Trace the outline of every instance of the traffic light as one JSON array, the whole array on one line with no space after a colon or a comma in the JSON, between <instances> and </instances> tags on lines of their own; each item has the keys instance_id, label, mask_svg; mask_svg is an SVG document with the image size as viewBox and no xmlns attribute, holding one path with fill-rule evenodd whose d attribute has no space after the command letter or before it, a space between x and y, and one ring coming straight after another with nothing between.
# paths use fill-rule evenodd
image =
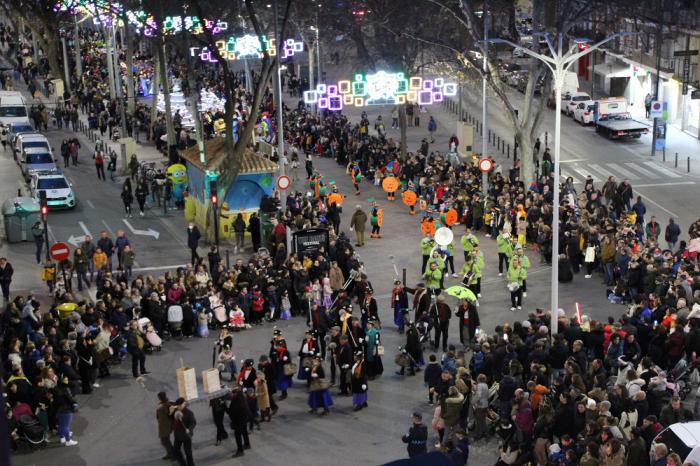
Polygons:
<instances>
[{"instance_id":1,"label":"traffic light","mask_svg":"<svg viewBox=\"0 0 700 466\"><path fill-rule=\"evenodd\" d=\"M209 182L210 199L212 204L216 207L218 204L217 184L217 180L212 178Z\"/></svg>"},{"instance_id":2,"label":"traffic light","mask_svg":"<svg viewBox=\"0 0 700 466\"><path fill-rule=\"evenodd\" d=\"M48 214L48 205L47 201L46 192L45 190L40 190L39 192L40 212L41 214L45 219Z\"/></svg>"}]
</instances>

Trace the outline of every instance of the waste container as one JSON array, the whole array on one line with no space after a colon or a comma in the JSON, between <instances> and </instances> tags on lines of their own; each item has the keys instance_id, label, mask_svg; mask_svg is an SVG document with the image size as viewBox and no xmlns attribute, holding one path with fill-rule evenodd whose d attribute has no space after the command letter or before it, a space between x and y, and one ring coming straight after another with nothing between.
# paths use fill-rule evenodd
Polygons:
<instances>
[{"instance_id":1,"label":"waste container","mask_svg":"<svg viewBox=\"0 0 700 466\"><path fill-rule=\"evenodd\" d=\"M11 243L24 241L28 241L32 239L31 228L35 221L40 210L40 206L38 201L30 197L17 197L8 199L3 203L2 210L7 241Z\"/></svg>"}]
</instances>

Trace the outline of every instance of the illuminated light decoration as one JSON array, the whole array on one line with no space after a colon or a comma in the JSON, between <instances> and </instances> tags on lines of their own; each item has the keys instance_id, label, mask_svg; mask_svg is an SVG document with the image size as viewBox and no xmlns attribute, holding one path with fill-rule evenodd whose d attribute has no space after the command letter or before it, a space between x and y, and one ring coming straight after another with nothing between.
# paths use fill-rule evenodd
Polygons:
<instances>
[{"instance_id":1,"label":"illuminated light decoration","mask_svg":"<svg viewBox=\"0 0 700 466\"><path fill-rule=\"evenodd\" d=\"M418 98L417 100L419 105L432 105L433 101L433 94L431 90L422 90L417 93Z\"/></svg>"},{"instance_id":2,"label":"illuminated light decoration","mask_svg":"<svg viewBox=\"0 0 700 466\"><path fill-rule=\"evenodd\" d=\"M314 90L307 90L309 91L304 91L303 95L303 99L305 103L309 104L313 104L317 103L319 98L319 94Z\"/></svg>"},{"instance_id":3,"label":"illuminated light decoration","mask_svg":"<svg viewBox=\"0 0 700 466\"><path fill-rule=\"evenodd\" d=\"M303 52L303 42L291 38L285 40L282 51L282 58L287 58L295 55L296 53Z\"/></svg>"},{"instance_id":4,"label":"illuminated light decoration","mask_svg":"<svg viewBox=\"0 0 700 466\"><path fill-rule=\"evenodd\" d=\"M457 84L455 83L444 83L442 91L445 97L446 96L447 97L456 96L458 91Z\"/></svg>"},{"instance_id":5,"label":"illuminated light decoration","mask_svg":"<svg viewBox=\"0 0 700 466\"><path fill-rule=\"evenodd\" d=\"M418 77L407 77L403 72L393 73L380 71L374 74L364 75L360 73L354 75L354 81L342 80L334 84L319 83L315 89L304 92L303 96L305 104L317 104L319 108L331 111L340 111L346 106L360 107L378 105L393 105L414 102L420 105L430 105L443 102L447 96L453 96L457 94L457 83L445 82L445 78L425 79Z\"/></svg>"},{"instance_id":6,"label":"illuminated light decoration","mask_svg":"<svg viewBox=\"0 0 700 466\"><path fill-rule=\"evenodd\" d=\"M343 108L343 101L341 97L336 95L334 95L329 97L328 101L329 101L328 109L332 111L341 111Z\"/></svg>"},{"instance_id":7,"label":"illuminated light decoration","mask_svg":"<svg viewBox=\"0 0 700 466\"><path fill-rule=\"evenodd\" d=\"M422 87L422 78L420 77L411 77L409 81L409 89L412 90L420 90Z\"/></svg>"}]
</instances>

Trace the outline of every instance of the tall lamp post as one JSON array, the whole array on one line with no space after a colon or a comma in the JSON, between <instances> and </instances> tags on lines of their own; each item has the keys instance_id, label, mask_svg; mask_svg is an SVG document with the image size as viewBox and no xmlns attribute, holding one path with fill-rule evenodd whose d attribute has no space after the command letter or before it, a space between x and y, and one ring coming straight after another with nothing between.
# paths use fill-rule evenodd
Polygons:
<instances>
[{"instance_id":1,"label":"tall lamp post","mask_svg":"<svg viewBox=\"0 0 700 466\"><path fill-rule=\"evenodd\" d=\"M507 44L522 51L529 56L539 60L545 64L553 74L556 106L555 127L554 161L553 172L555 177L553 193L552 250L551 289L551 334L555 335L558 331L558 265L559 243L559 221L560 199L559 180L561 120L561 96L565 75L570 66L579 59L618 37L636 34L631 32L624 32L614 34L576 53L578 43L589 43L591 40L578 38L574 40L568 51L564 52L563 47L563 36L560 32L557 36L557 47L553 45L548 33L533 34L544 38L551 55L540 54L504 39L486 39L487 42Z\"/></svg>"}]
</instances>

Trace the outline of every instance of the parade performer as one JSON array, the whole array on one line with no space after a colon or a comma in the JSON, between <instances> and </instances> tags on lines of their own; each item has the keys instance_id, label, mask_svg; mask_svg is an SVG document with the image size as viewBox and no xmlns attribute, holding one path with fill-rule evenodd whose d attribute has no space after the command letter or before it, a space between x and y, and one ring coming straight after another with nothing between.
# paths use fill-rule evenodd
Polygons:
<instances>
[{"instance_id":1,"label":"parade performer","mask_svg":"<svg viewBox=\"0 0 700 466\"><path fill-rule=\"evenodd\" d=\"M368 200L371 204L372 208L370 212L370 223L372 227L371 238L377 239L381 238L380 231L383 221L383 209L379 208L377 202L372 198Z\"/></svg>"},{"instance_id":2,"label":"parade performer","mask_svg":"<svg viewBox=\"0 0 700 466\"><path fill-rule=\"evenodd\" d=\"M309 375L310 377L309 394L307 402L310 408L310 413L315 414L318 408L322 408L322 416L329 414L329 407L333 405L333 401L329 389L329 385L325 378L325 372L323 368L321 357L318 354L313 357Z\"/></svg>"},{"instance_id":3,"label":"parade performer","mask_svg":"<svg viewBox=\"0 0 700 466\"><path fill-rule=\"evenodd\" d=\"M299 364L297 378L300 380L306 380L308 385L311 381L310 377L311 359L319 350L317 343L314 339L311 331L306 331L299 352Z\"/></svg>"},{"instance_id":4,"label":"parade performer","mask_svg":"<svg viewBox=\"0 0 700 466\"><path fill-rule=\"evenodd\" d=\"M408 294L400 280L395 280L391 298L391 305L394 311L394 322L398 329L399 334L403 334L406 321L406 316L408 313L409 307Z\"/></svg>"},{"instance_id":5,"label":"parade performer","mask_svg":"<svg viewBox=\"0 0 700 466\"><path fill-rule=\"evenodd\" d=\"M350 175L353 186L355 189L355 194L360 196L361 192L360 189L360 185L362 178L362 174L361 170L359 166L359 161L355 161L349 170Z\"/></svg>"},{"instance_id":6,"label":"parade performer","mask_svg":"<svg viewBox=\"0 0 700 466\"><path fill-rule=\"evenodd\" d=\"M355 356L354 363L351 370L351 385L353 410L358 411L368 406L367 401L368 381L366 367L362 351L356 351Z\"/></svg>"},{"instance_id":7,"label":"parade performer","mask_svg":"<svg viewBox=\"0 0 700 466\"><path fill-rule=\"evenodd\" d=\"M365 341L365 354L367 375L369 380L374 380L375 378L383 373L383 366L380 352L384 352L381 345L379 324L377 318L371 318L366 322Z\"/></svg>"},{"instance_id":8,"label":"parade performer","mask_svg":"<svg viewBox=\"0 0 700 466\"><path fill-rule=\"evenodd\" d=\"M279 400L283 400L287 398L287 391L292 385L292 375L286 375L284 370L287 365L292 364L290 353L287 349L287 345L284 339L275 340L275 349L273 355L273 363L275 368L276 378L276 384L277 390L281 391L282 394Z\"/></svg>"}]
</instances>

